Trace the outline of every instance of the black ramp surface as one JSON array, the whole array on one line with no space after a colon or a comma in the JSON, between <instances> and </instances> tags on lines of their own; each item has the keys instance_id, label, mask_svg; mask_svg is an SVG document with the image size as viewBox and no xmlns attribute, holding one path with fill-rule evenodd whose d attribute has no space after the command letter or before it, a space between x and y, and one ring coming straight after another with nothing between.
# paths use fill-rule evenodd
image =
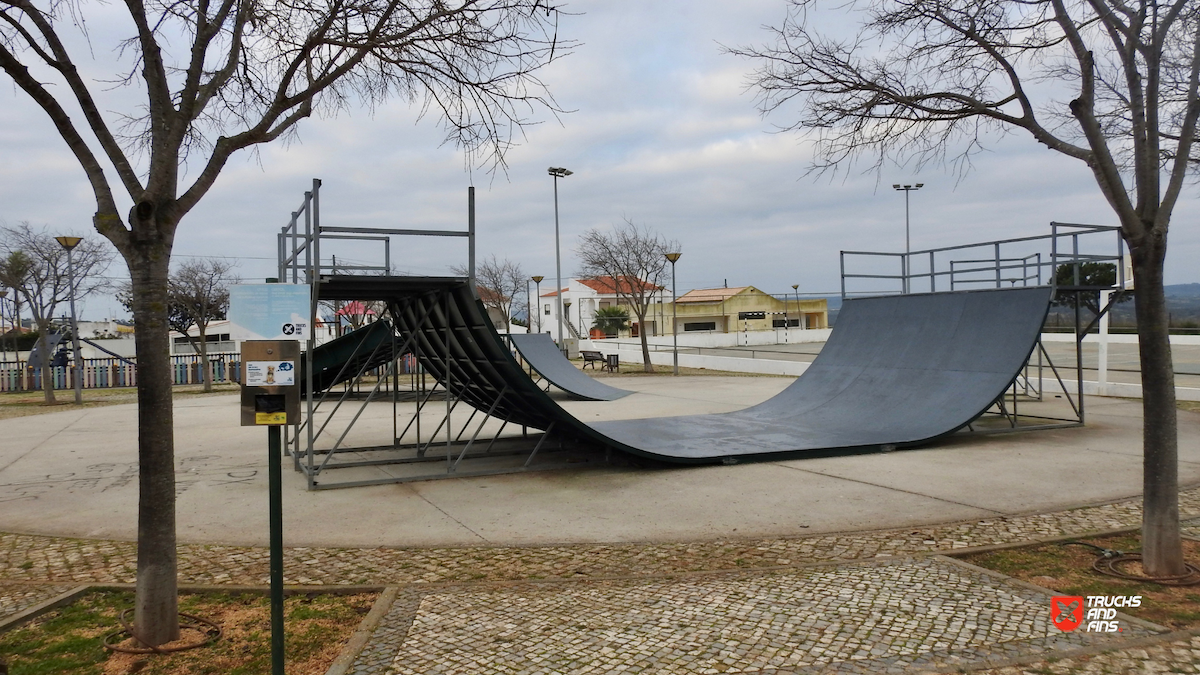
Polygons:
<instances>
[{"instance_id":1,"label":"black ramp surface","mask_svg":"<svg viewBox=\"0 0 1200 675\"><path fill-rule=\"evenodd\" d=\"M631 391L615 388L591 378L564 357L550 335L541 333L509 334L509 338L525 360L544 378L573 397L587 400L608 401L619 399L632 393Z\"/></svg>"},{"instance_id":2,"label":"black ramp surface","mask_svg":"<svg viewBox=\"0 0 1200 675\"><path fill-rule=\"evenodd\" d=\"M513 424L551 431L551 436L582 438L620 450L677 463L710 463L731 458L762 459L832 451L921 444L958 430L986 410L1002 394L1029 359L1048 308L1050 288L1042 287L853 299L845 302L829 341L805 373L778 395L756 406L731 413L603 422L587 424L571 416L530 379L493 327L467 279L444 277L334 277L322 277L320 297L388 301L404 351L413 351L429 373L449 388L455 398Z\"/></svg>"},{"instance_id":3,"label":"black ramp surface","mask_svg":"<svg viewBox=\"0 0 1200 675\"><path fill-rule=\"evenodd\" d=\"M731 413L593 423L588 426L617 445L644 454L684 460L923 443L957 430L986 410L1006 389L1031 354L1048 308L1049 288L1013 289L853 299L845 303L830 339L807 371L783 392L759 405Z\"/></svg>"}]
</instances>

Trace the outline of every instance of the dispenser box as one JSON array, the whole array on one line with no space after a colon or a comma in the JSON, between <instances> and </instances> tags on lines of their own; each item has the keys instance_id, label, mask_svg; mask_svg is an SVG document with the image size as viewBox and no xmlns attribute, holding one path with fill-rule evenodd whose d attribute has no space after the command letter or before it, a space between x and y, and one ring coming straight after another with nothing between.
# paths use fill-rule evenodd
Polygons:
<instances>
[{"instance_id":1,"label":"dispenser box","mask_svg":"<svg viewBox=\"0 0 1200 675\"><path fill-rule=\"evenodd\" d=\"M241 346L241 426L264 426L293 424L298 422L300 414L299 378L300 350L299 342L295 340L257 340L243 342Z\"/></svg>"}]
</instances>

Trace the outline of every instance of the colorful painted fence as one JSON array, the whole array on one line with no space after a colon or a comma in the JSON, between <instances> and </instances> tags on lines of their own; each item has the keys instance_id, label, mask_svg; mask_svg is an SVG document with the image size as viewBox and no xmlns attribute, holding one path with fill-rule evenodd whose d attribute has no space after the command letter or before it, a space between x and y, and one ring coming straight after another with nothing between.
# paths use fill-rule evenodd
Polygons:
<instances>
[{"instance_id":1,"label":"colorful painted fence","mask_svg":"<svg viewBox=\"0 0 1200 675\"><path fill-rule=\"evenodd\" d=\"M68 366L51 367L43 370L29 367L25 361L0 361L0 392L29 391L41 390L43 378L47 378L54 389L68 390L74 388L74 369ZM82 371L82 388L89 389L123 387L133 387L137 385L137 370L135 359L98 358L84 360ZM173 381L175 385L199 384L203 382L200 355L171 356ZM240 365L238 353L209 354L212 365L214 383L236 381Z\"/></svg>"}]
</instances>

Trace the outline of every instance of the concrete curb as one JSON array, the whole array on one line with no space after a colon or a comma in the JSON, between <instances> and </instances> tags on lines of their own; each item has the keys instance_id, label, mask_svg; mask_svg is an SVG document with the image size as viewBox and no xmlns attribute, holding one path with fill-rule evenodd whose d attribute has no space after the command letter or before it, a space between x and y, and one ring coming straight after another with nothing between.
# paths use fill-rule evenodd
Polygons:
<instances>
[{"instance_id":1,"label":"concrete curb","mask_svg":"<svg viewBox=\"0 0 1200 675\"><path fill-rule=\"evenodd\" d=\"M1053 596L1062 592L1052 589L1048 589L1005 574L946 556L934 556L978 573L1001 579L1009 583L1049 596ZM1128 615L1122 612L1117 612L1117 617L1131 624L1137 625L1160 634L1169 634L1172 629Z\"/></svg>"},{"instance_id":2,"label":"concrete curb","mask_svg":"<svg viewBox=\"0 0 1200 675\"><path fill-rule=\"evenodd\" d=\"M94 587L86 585L76 587L55 597L32 606L0 620L0 633L6 632L23 624L49 611L72 603L79 597L91 591Z\"/></svg>"},{"instance_id":3,"label":"concrete curb","mask_svg":"<svg viewBox=\"0 0 1200 675\"><path fill-rule=\"evenodd\" d=\"M401 590L399 586L389 586L383 590L370 611L361 622L347 644L328 669L325 675L344 675L348 672L354 661L367 645L371 637L391 608Z\"/></svg>"}]
</instances>

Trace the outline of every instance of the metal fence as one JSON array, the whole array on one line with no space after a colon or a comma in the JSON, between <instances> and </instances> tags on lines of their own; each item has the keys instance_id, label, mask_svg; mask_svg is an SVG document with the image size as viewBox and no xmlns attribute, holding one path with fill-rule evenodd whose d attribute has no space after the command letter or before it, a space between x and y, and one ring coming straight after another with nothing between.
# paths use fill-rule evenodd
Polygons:
<instances>
[{"instance_id":1,"label":"metal fence","mask_svg":"<svg viewBox=\"0 0 1200 675\"><path fill-rule=\"evenodd\" d=\"M0 392L30 391L41 390L44 377L54 389L72 389L74 385L74 369L69 366L58 366L41 369L30 367L26 361L0 361ZM136 359L97 358L84 360L82 371L82 388L89 389L124 387L133 387L137 385ZM175 385L199 384L203 382L202 364L200 355L180 355L170 357L172 361L172 378ZM217 353L207 355L212 365L213 383L237 382L240 365L238 353Z\"/></svg>"}]
</instances>

